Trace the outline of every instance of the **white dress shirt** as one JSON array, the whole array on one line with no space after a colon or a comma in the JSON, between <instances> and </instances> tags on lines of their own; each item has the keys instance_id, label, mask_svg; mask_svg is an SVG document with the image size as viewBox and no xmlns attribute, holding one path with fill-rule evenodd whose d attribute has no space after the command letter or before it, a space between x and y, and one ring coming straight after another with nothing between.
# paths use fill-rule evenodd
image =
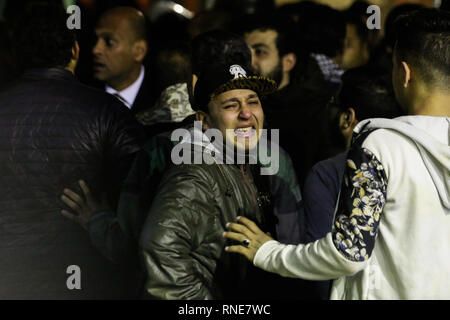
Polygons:
<instances>
[{"instance_id":1,"label":"white dress shirt","mask_svg":"<svg viewBox=\"0 0 450 320\"><path fill-rule=\"evenodd\" d=\"M136 81L126 88L120 91L118 91L114 89L107 85L105 87L106 92L113 95L120 95L121 99L120 99L130 110L134 102L142 84L144 77L145 73L145 69L143 65L141 68L139 76Z\"/></svg>"}]
</instances>

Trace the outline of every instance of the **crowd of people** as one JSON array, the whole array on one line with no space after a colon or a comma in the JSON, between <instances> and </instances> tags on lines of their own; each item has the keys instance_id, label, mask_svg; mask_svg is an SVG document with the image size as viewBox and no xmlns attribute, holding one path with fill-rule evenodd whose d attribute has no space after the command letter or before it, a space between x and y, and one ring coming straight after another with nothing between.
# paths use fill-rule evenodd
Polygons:
<instances>
[{"instance_id":1,"label":"crowd of people","mask_svg":"<svg viewBox=\"0 0 450 320\"><path fill-rule=\"evenodd\" d=\"M32 0L18 8L0 24L0 240L0 299L444 299L450 298L450 232L450 14L444 1L440 9L409 4L396 7L389 14L382 30L367 28L369 2L357 0L345 12L307 0L275 8L268 0L257 11L236 13L226 0L211 10L200 12L190 19L171 11L153 21L133 6L111 6L100 12L91 30L67 28L68 15L61 2Z\"/></svg>"}]
</instances>

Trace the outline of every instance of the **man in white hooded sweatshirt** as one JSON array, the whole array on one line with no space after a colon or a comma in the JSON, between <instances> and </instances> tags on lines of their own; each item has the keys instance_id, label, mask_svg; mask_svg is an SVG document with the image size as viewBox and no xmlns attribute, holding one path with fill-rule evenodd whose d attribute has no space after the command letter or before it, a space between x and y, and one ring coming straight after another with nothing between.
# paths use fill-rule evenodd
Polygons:
<instances>
[{"instance_id":1,"label":"man in white hooded sweatshirt","mask_svg":"<svg viewBox=\"0 0 450 320\"><path fill-rule=\"evenodd\" d=\"M384 119L371 119L361 122L355 129L354 143L348 156L346 169L332 231L324 238L305 245L285 245L273 240L257 228L253 222L243 217L238 218L238 223L228 223L225 237L242 243L226 247L227 251L241 253L262 269L288 277L295 277L312 280L334 279L331 294L331 299L450 299L450 65L450 13L431 9L421 9L397 19L398 37L394 53L393 84L398 101L409 115L392 120Z\"/></svg>"}]
</instances>

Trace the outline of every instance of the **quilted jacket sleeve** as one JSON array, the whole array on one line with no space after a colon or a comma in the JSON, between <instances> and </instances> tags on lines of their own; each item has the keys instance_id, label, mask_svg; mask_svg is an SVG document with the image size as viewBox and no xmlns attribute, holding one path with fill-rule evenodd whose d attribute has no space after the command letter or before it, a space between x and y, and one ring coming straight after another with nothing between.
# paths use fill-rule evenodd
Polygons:
<instances>
[{"instance_id":1,"label":"quilted jacket sleeve","mask_svg":"<svg viewBox=\"0 0 450 320\"><path fill-rule=\"evenodd\" d=\"M116 204L122 184L126 177L131 166L133 160L142 145L145 138L143 129L126 107L115 101L111 101L104 111L102 117L99 127L101 128L101 137L104 159L103 159L105 171L105 175L107 179L107 186L111 195L111 199L115 199L114 203Z\"/></svg>"},{"instance_id":2,"label":"quilted jacket sleeve","mask_svg":"<svg viewBox=\"0 0 450 320\"><path fill-rule=\"evenodd\" d=\"M140 242L148 277L146 285L146 291L152 298L161 299L214 299L215 297L211 279L214 267L212 260L217 260L199 256L196 250L204 241L212 231L217 210L214 204L213 194L214 184L203 169L199 166L191 165L182 165L171 169L161 184L143 228ZM221 250L210 249L211 255Z\"/></svg>"},{"instance_id":3,"label":"quilted jacket sleeve","mask_svg":"<svg viewBox=\"0 0 450 320\"><path fill-rule=\"evenodd\" d=\"M121 189L119 204L116 212L98 212L93 215L89 221L88 230L92 244L107 258L113 263L122 264L127 264L137 254L139 237L143 225L156 189L161 180L163 171L164 171L169 160L165 158L170 152L171 141L151 139L144 145L142 150L136 156Z\"/></svg>"},{"instance_id":4,"label":"quilted jacket sleeve","mask_svg":"<svg viewBox=\"0 0 450 320\"><path fill-rule=\"evenodd\" d=\"M130 170L127 178L124 182L121 192L118 206L116 212L112 211L95 212L92 216L88 225L88 231L92 245L106 257L110 261L117 264L129 264L131 259L137 258L137 246L140 232L149 208L148 201L142 201L150 198L147 193L146 198L140 197L141 194L150 183L143 183L147 181L148 167L151 163L145 151L141 151L136 157ZM152 184L157 184L156 179L151 179Z\"/></svg>"}]
</instances>

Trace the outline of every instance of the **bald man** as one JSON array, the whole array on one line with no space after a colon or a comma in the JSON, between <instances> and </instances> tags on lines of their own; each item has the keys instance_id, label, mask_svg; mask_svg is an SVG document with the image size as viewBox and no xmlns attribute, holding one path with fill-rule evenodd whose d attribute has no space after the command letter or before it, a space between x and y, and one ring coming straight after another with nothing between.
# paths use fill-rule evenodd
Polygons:
<instances>
[{"instance_id":1,"label":"bald man","mask_svg":"<svg viewBox=\"0 0 450 320\"><path fill-rule=\"evenodd\" d=\"M117 7L107 11L101 16L95 29L97 40L93 48L94 64L93 69L95 78L105 83L105 90L109 93L115 96L135 114L143 109L148 108L151 103L151 100L146 79L145 69L143 62L148 50L145 17L141 12L131 7Z\"/></svg>"}]
</instances>

